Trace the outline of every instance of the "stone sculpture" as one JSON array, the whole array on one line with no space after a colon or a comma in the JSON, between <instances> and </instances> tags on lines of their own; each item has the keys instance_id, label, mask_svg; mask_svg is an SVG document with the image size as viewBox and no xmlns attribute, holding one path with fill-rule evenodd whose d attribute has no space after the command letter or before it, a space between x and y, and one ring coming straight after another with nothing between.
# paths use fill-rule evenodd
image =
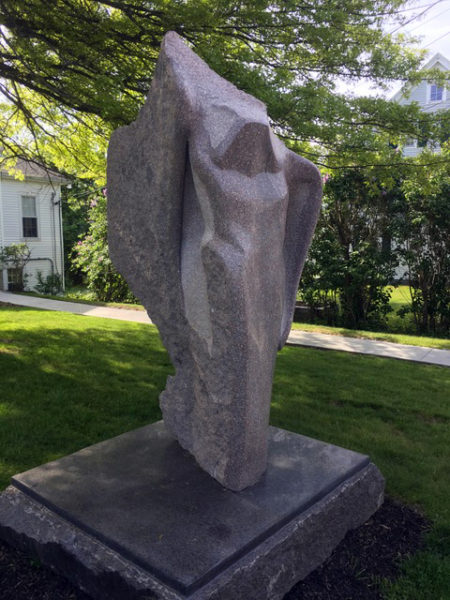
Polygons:
<instances>
[{"instance_id":1,"label":"stone sculpture","mask_svg":"<svg viewBox=\"0 0 450 600\"><path fill-rule=\"evenodd\" d=\"M176 370L159 399L165 424L182 446L194 455L199 465L226 487L237 491L255 483L266 469L267 434L274 362L277 350L283 346L290 330L298 282L318 215L321 195L321 179L314 165L287 149L270 129L265 106L216 74L172 32L165 35L148 98L135 123L114 132L108 151L108 196L109 246L112 260L148 311L159 332Z\"/></svg>"}]
</instances>

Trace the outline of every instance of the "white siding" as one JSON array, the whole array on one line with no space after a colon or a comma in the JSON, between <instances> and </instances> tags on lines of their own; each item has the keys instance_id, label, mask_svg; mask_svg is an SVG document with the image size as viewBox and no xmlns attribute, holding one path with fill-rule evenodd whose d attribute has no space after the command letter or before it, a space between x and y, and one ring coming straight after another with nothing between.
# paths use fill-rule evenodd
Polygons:
<instances>
[{"instance_id":1,"label":"white siding","mask_svg":"<svg viewBox=\"0 0 450 600\"><path fill-rule=\"evenodd\" d=\"M3 177L0 181L1 204L3 221L3 236L2 245L4 246L14 243L26 242L31 251L31 258L44 260L31 260L24 271L28 274L27 289L33 289L37 282L36 276L37 271L41 271L44 277L52 273L52 263L55 272L61 275L63 268L61 254L60 223L59 218L59 204L53 204L60 200L60 185L52 186L48 183L42 183L28 180L20 181ZM36 200L36 207L38 227L38 238L24 238L22 224L22 196L34 196Z\"/></svg>"},{"instance_id":2,"label":"white siding","mask_svg":"<svg viewBox=\"0 0 450 600\"><path fill-rule=\"evenodd\" d=\"M422 148L421 148L416 145L414 146L405 146L403 149L403 155L406 157L414 157L418 155L422 150Z\"/></svg>"},{"instance_id":3,"label":"white siding","mask_svg":"<svg viewBox=\"0 0 450 600\"><path fill-rule=\"evenodd\" d=\"M431 101L430 96L430 92L431 84L425 81L423 81L412 89L410 94L407 98L401 97L398 99L399 104L404 105L410 104L416 101L420 106L422 111L431 113L443 110L448 110L450 107L450 89L444 89L443 99L439 101Z\"/></svg>"},{"instance_id":4,"label":"white siding","mask_svg":"<svg viewBox=\"0 0 450 600\"><path fill-rule=\"evenodd\" d=\"M2 201L2 197L1 176L0 178L0 248L4 247L3 246L3 218ZM6 271L0 269L0 290L7 290L7 284Z\"/></svg>"},{"instance_id":5,"label":"white siding","mask_svg":"<svg viewBox=\"0 0 450 600\"><path fill-rule=\"evenodd\" d=\"M410 104L413 102L416 102L422 105L426 103L426 97L428 85L426 81L422 81L422 82L412 89L408 97L403 99L403 97L399 99L399 104L403 105Z\"/></svg>"},{"instance_id":6,"label":"white siding","mask_svg":"<svg viewBox=\"0 0 450 600\"><path fill-rule=\"evenodd\" d=\"M402 96L401 92L397 92L392 99L402 105L410 104L416 102L424 113L435 113L450 109L450 88L444 88L442 101L431 101L431 82L423 81L409 91L407 97ZM437 53L425 66L425 68L437 68L445 73L449 70L449 61L441 55ZM415 146L410 145L404 146L402 151L404 156L409 157L414 157L421 153L422 149L416 142ZM435 147L433 152L440 153L440 147Z\"/></svg>"}]
</instances>

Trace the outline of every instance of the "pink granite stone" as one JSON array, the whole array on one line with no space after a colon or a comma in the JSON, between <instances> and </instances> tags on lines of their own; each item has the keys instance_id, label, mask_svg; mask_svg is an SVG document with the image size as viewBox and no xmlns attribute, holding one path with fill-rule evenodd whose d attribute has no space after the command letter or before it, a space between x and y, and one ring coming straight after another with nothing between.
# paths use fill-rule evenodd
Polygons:
<instances>
[{"instance_id":1,"label":"pink granite stone","mask_svg":"<svg viewBox=\"0 0 450 600\"><path fill-rule=\"evenodd\" d=\"M267 434L274 364L277 350L283 347L290 329L298 283L318 215L321 196L321 180L316 166L286 148L270 129L265 105L217 75L172 31L165 36L148 98L135 123L113 133L108 152L108 196L109 246L112 259L157 326L176 370L159 399L165 424L183 447L194 455L199 465L226 487L237 491L255 483L267 468Z\"/></svg>"}]
</instances>

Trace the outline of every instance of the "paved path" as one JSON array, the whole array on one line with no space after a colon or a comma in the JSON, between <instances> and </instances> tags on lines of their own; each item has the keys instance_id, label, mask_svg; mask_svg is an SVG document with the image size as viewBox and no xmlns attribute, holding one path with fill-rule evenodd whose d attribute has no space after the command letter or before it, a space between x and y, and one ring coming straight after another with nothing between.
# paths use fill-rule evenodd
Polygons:
<instances>
[{"instance_id":1,"label":"paved path","mask_svg":"<svg viewBox=\"0 0 450 600\"><path fill-rule=\"evenodd\" d=\"M12 304L42 309L74 313L74 314L107 318L145 323L151 323L150 319L145 311L107 307L71 302L54 300L0 291L0 302L6 302Z\"/></svg>"},{"instance_id":2,"label":"paved path","mask_svg":"<svg viewBox=\"0 0 450 600\"><path fill-rule=\"evenodd\" d=\"M433 364L450 367L450 350L444 350L357 338L352 338L336 335L332 335L295 330L291 330L288 340L288 345L299 345L317 348L342 351L414 361L420 363ZM144 323L152 323L145 311L98 306L39 298L0 291L0 301L18 305L32 307L40 309L62 311L87 316L92 316Z\"/></svg>"},{"instance_id":3,"label":"paved path","mask_svg":"<svg viewBox=\"0 0 450 600\"><path fill-rule=\"evenodd\" d=\"M364 354L414 361L416 362L433 364L450 367L450 350L435 349L426 347L409 345L358 338L353 338L335 335L308 332L297 330L291 330L287 343L290 345L300 345L331 350L336 350Z\"/></svg>"}]
</instances>

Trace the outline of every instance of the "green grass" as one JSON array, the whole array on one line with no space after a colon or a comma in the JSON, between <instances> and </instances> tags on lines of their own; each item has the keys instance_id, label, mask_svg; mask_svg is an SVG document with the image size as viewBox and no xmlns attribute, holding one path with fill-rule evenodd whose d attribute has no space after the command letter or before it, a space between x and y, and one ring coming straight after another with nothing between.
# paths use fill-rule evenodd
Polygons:
<instances>
[{"instance_id":1,"label":"green grass","mask_svg":"<svg viewBox=\"0 0 450 600\"><path fill-rule=\"evenodd\" d=\"M391 293L390 304L392 311L387 316L388 327L391 332L410 334L414 334L416 329L412 313L407 313L404 317L400 317L397 313L399 309L411 304L411 300L412 302L409 285L400 285L396 287L390 287Z\"/></svg>"},{"instance_id":2,"label":"green grass","mask_svg":"<svg viewBox=\"0 0 450 600\"><path fill-rule=\"evenodd\" d=\"M274 382L271 422L275 425L369 454L386 477L388 494L423 510L434 524L423 552L404 564L404 577L393 585L386 585L386 597L392 600L448 600L450 596L450 560L448 553L450 530L450 493L448 432L450 421L450 369L394 360L286 346L278 356ZM0 486L5 488L11 475L160 418L157 398L172 368L155 328L147 325L28 309L1 307L0 315Z\"/></svg>"},{"instance_id":3,"label":"green grass","mask_svg":"<svg viewBox=\"0 0 450 600\"><path fill-rule=\"evenodd\" d=\"M378 331L356 330L340 327L333 327L325 325L297 322L292 323L292 328L305 331L335 335L342 335L348 337L371 339L409 345L420 346L441 349L450 349L450 339L417 335L410 333L415 331L412 314L408 314L404 319L396 314L400 308L411 302L411 298L409 286L403 285L395 288L390 288L392 292L390 304L393 310L388 316L388 327L389 331Z\"/></svg>"},{"instance_id":4,"label":"green grass","mask_svg":"<svg viewBox=\"0 0 450 600\"><path fill-rule=\"evenodd\" d=\"M145 311L145 309L141 304L137 304L118 302L103 302L96 299L94 294L83 288L67 288L63 295L42 294L35 292L19 292L21 295L63 301L64 302L70 302L86 304L98 306L103 306L126 309L132 310Z\"/></svg>"},{"instance_id":5,"label":"green grass","mask_svg":"<svg viewBox=\"0 0 450 600\"><path fill-rule=\"evenodd\" d=\"M402 331L410 331L414 329L412 315L407 315L404 319L395 314L398 309L411 301L409 286L402 285L392 289L391 304L393 311L388 317L389 325L396 332L384 331L379 332L362 330L355 330L346 328L295 322L291 325L293 329L349 337L371 339L409 345L421 346L440 349L450 349L450 339L430 337L397 332ZM102 302L95 299L95 295L84 288L74 287L67 288L64 296L44 295L33 292L27 292L22 294L43 298L102 306L145 311L144 307L139 304L130 304L111 302Z\"/></svg>"},{"instance_id":6,"label":"green grass","mask_svg":"<svg viewBox=\"0 0 450 600\"><path fill-rule=\"evenodd\" d=\"M393 309L396 310L407 304L411 303L411 298L410 289L408 285L400 285L396 287L390 287L391 291L391 296L390 303Z\"/></svg>"},{"instance_id":7,"label":"green grass","mask_svg":"<svg viewBox=\"0 0 450 600\"><path fill-rule=\"evenodd\" d=\"M5 486L11 474L49 460L142 424L159 418L158 395L171 368L168 357L154 328L126 322L80 317L66 313L40 311L29 309L0 309L0 378L2 391L0 397L0 485Z\"/></svg>"},{"instance_id":8,"label":"green grass","mask_svg":"<svg viewBox=\"0 0 450 600\"><path fill-rule=\"evenodd\" d=\"M310 332L323 333L333 335L341 335L347 337L371 339L410 345L419 346L442 349L450 349L450 340L443 338L437 338L422 336L418 336L403 334L399 334L384 332L377 332L361 330L356 330L339 327L332 327L324 325L318 325L306 323L300 323L294 322L291 329L301 330Z\"/></svg>"}]
</instances>

